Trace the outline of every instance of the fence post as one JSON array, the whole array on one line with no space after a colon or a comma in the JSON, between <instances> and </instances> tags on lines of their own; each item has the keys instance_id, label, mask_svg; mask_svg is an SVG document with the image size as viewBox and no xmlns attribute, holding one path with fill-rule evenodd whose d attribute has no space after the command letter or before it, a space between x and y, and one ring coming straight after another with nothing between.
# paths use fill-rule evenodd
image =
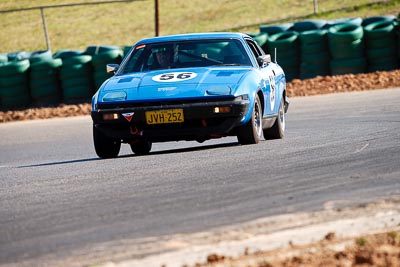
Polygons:
<instances>
[{"instance_id":1,"label":"fence post","mask_svg":"<svg viewBox=\"0 0 400 267\"><path fill-rule=\"evenodd\" d=\"M47 49L48 51L49 49L50 52L51 48L48 32L46 19L44 11L44 8L40 8L42 20L44 32L45 33L45 37Z\"/></svg>"},{"instance_id":2,"label":"fence post","mask_svg":"<svg viewBox=\"0 0 400 267\"><path fill-rule=\"evenodd\" d=\"M318 0L313 0L314 4L314 14L317 14L318 12Z\"/></svg>"},{"instance_id":3,"label":"fence post","mask_svg":"<svg viewBox=\"0 0 400 267\"><path fill-rule=\"evenodd\" d=\"M155 14L154 12L155 16L155 36L159 36L159 4L158 0L155 0Z\"/></svg>"}]
</instances>

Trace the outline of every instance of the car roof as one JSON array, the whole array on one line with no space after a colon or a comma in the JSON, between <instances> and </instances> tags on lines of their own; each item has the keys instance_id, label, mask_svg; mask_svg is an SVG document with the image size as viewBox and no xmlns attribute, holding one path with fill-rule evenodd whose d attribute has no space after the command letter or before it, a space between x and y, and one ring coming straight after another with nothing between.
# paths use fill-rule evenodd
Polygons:
<instances>
[{"instance_id":1,"label":"car roof","mask_svg":"<svg viewBox=\"0 0 400 267\"><path fill-rule=\"evenodd\" d=\"M224 32L211 32L209 33L197 33L181 34L164 36L149 38L144 39L138 42L137 45L160 42L181 41L185 40L212 39L217 39L221 38L222 39L243 39L244 37L248 37L248 35L242 33Z\"/></svg>"}]
</instances>

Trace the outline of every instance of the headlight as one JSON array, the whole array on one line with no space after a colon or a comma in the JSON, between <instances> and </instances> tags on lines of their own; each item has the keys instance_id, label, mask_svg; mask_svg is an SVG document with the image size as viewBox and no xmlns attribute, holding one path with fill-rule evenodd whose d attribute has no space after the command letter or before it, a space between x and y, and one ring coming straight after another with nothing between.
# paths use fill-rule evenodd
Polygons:
<instances>
[{"instance_id":1,"label":"headlight","mask_svg":"<svg viewBox=\"0 0 400 267\"><path fill-rule=\"evenodd\" d=\"M126 92L122 91L117 91L119 92L111 92L107 93L103 96L102 101L106 102L115 101L122 101L126 100L127 96Z\"/></svg>"},{"instance_id":2,"label":"headlight","mask_svg":"<svg viewBox=\"0 0 400 267\"><path fill-rule=\"evenodd\" d=\"M213 96L222 95L230 95L231 93L231 88L228 86L223 85L219 86L212 86L206 90L206 93L209 95L215 95Z\"/></svg>"},{"instance_id":3,"label":"headlight","mask_svg":"<svg viewBox=\"0 0 400 267\"><path fill-rule=\"evenodd\" d=\"M236 101L249 100L249 96L246 94L238 96L235 98Z\"/></svg>"}]
</instances>

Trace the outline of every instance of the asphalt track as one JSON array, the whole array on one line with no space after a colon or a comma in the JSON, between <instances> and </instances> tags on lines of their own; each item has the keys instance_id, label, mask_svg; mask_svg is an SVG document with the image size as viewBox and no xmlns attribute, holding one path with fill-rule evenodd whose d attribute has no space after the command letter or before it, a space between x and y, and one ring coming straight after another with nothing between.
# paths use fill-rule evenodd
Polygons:
<instances>
[{"instance_id":1,"label":"asphalt track","mask_svg":"<svg viewBox=\"0 0 400 267\"><path fill-rule=\"evenodd\" d=\"M235 138L224 138L199 144L194 142L176 142L155 144L149 156L133 156L126 144L118 159L101 160L96 157L91 140L91 121L89 117L81 117L0 124L0 266L42 266L50 258L62 265L69 257L95 258L97 254L113 259L109 248L121 241L195 232L279 214L322 210L327 202L336 207L347 206L400 195L400 89L392 89L297 98L292 99L287 118L286 136L283 140L263 141L259 145L239 146Z\"/></svg>"}]
</instances>

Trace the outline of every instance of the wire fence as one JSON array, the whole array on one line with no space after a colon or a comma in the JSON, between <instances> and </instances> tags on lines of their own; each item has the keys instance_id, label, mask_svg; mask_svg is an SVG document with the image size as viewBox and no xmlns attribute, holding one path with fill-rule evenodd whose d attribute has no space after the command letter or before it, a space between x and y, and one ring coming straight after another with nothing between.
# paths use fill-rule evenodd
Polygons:
<instances>
[{"instance_id":1,"label":"wire fence","mask_svg":"<svg viewBox=\"0 0 400 267\"><path fill-rule=\"evenodd\" d=\"M85 6L95 5L114 4L122 4L140 1L146 1L144 0L108 0L106 1L88 2L53 5L48 5L32 7L0 10L0 14L18 12L30 11L34 11L39 10L41 15L42 23L44 34L47 50L51 50L51 43L49 35L45 11L47 9L64 8L68 7ZM157 4L155 5L157 11L155 12L156 16L155 21L156 21L155 26L155 31L158 36L158 0L155 0Z\"/></svg>"}]
</instances>

